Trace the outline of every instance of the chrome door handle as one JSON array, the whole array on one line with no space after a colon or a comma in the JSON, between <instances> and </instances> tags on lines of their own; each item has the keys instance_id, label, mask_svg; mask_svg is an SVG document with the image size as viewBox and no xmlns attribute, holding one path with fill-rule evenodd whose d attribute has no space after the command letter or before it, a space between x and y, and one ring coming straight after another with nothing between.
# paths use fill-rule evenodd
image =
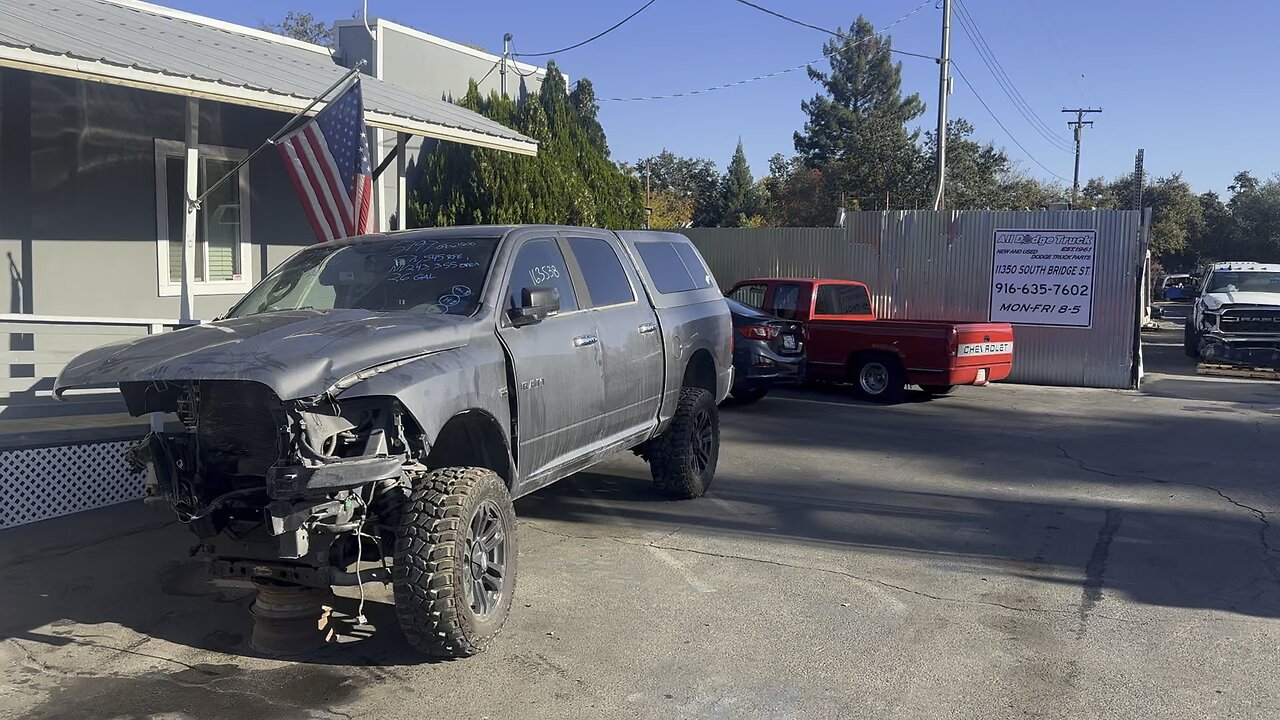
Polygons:
<instances>
[{"instance_id":1,"label":"chrome door handle","mask_svg":"<svg viewBox=\"0 0 1280 720\"><path fill-rule=\"evenodd\" d=\"M573 343L574 347L583 347L593 345L598 343L598 337L594 335L584 335L573 338Z\"/></svg>"},{"instance_id":2,"label":"chrome door handle","mask_svg":"<svg viewBox=\"0 0 1280 720\"><path fill-rule=\"evenodd\" d=\"M655 332L657 329L657 325L653 323L643 323L638 328L638 332L641 334L649 334Z\"/></svg>"}]
</instances>

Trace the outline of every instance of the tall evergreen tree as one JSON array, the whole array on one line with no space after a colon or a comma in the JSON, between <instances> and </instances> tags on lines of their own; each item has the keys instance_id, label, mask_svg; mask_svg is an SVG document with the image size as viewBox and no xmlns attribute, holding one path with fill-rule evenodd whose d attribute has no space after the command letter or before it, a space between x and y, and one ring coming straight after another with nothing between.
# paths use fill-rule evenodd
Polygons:
<instances>
[{"instance_id":1,"label":"tall evergreen tree","mask_svg":"<svg viewBox=\"0 0 1280 720\"><path fill-rule=\"evenodd\" d=\"M735 152L729 164L722 186L724 216L721 224L725 226L739 227L748 225L751 218L758 214L756 198L756 189L746 157L741 139L739 139Z\"/></svg>"},{"instance_id":2,"label":"tall evergreen tree","mask_svg":"<svg viewBox=\"0 0 1280 720\"><path fill-rule=\"evenodd\" d=\"M825 43L823 50L831 68L826 73L809 67L809 78L822 86L823 91L800 105L808 117L803 132L794 133L796 152L807 166L822 171L837 190L854 197L882 197L887 193L900 199L895 206L910 207L926 194L919 181L925 161L917 144L918 133L908 129L907 124L924 113L924 105L916 93L904 97L901 88L901 64L892 60L892 39L877 35L872 24L859 15L844 38L836 38Z\"/></svg>"},{"instance_id":3,"label":"tall evergreen tree","mask_svg":"<svg viewBox=\"0 0 1280 720\"><path fill-rule=\"evenodd\" d=\"M599 107L597 103L592 82L588 79L582 78L575 85L574 89L570 94L570 102L576 111L584 133L592 146L608 158L610 153L604 131L598 120Z\"/></svg>"},{"instance_id":4,"label":"tall evergreen tree","mask_svg":"<svg viewBox=\"0 0 1280 720\"><path fill-rule=\"evenodd\" d=\"M589 81L581 81L573 94L569 93L563 76L551 62L540 90L520 103L495 93L482 98L474 81L458 104L517 130L539 142L539 155L531 157L444 141L422 161L422 177L413 202L411 224L429 226L493 223L561 223L622 229L640 227L643 221L642 187L635 178L621 171L609 158L604 132L595 116L596 105Z\"/></svg>"}]
</instances>

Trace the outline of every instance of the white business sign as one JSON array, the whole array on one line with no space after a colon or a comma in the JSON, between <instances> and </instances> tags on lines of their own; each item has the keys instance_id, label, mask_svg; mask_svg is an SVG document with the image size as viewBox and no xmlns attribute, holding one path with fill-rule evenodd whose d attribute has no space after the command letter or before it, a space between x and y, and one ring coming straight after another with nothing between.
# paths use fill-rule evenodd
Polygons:
<instances>
[{"instance_id":1,"label":"white business sign","mask_svg":"<svg viewBox=\"0 0 1280 720\"><path fill-rule=\"evenodd\" d=\"M1013 324L1076 327L1087 328L1091 326L1096 230L1013 230L997 229L994 234L994 261L989 319L994 322L1008 322Z\"/></svg>"}]
</instances>

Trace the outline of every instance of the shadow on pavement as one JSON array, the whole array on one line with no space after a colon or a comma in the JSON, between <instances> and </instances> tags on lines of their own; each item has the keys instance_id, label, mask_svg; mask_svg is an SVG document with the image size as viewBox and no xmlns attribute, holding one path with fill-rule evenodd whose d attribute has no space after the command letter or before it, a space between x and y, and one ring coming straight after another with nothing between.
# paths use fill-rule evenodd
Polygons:
<instances>
[{"instance_id":1,"label":"shadow on pavement","mask_svg":"<svg viewBox=\"0 0 1280 720\"><path fill-rule=\"evenodd\" d=\"M682 532L762 539L938 558L941 563L979 560L984 570L1082 585L1082 595L1092 582L1143 604L1212 609L1253 616L1280 617L1280 557L1273 553L1265 519L1250 508L1276 507L1280 499L1267 477L1272 451L1260 425L1236 415L1188 410L1097 418L1085 423L1049 419L1033 408L966 407L961 424L956 414L910 414L907 422L884 417L905 410L836 403L819 405L765 399L760 422L737 422L740 412L726 413L730 448L751 445L763 459L789 452L786 462L722 465L710 494L741 508L731 513L708 502L665 502L653 494L640 466L635 478L585 472L525 500L522 516L596 525L615 515L639 527L679 526ZM912 472L946 477L946 492L913 490ZM1124 546L1128 560L1122 567L1106 567L1112 540Z\"/></svg>"},{"instance_id":2,"label":"shadow on pavement","mask_svg":"<svg viewBox=\"0 0 1280 720\"><path fill-rule=\"evenodd\" d=\"M1212 609L1252 616L1280 617L1280 562L1271 550L1265 518L1250 509L1280 506L1265 474L1274 471L1274 445L1253 413L1216 405L1212 411L1189 403L1180 409L1131 408L1113 417L1103 405L1088 417L1047 414L1045 402L1086 403L1069 393L1019 396L1017 389L992 390L887 408L858 401L841 392L790 391L723 414L724 450L712 494L734 509L709 500L670 503L654 494L641 461L623 458L602 471L582 473L516 502L522 520L590 524L589 533L621 532L618 521L641 528L671 528L716 539L751 538L863 551L884 556L928 556L943 564L970 562L988 572L1080 585L1082 609L1103 587L1149 605ZM256 656L247 645L252 589L213 582L187 552L195 538L163 512L137 503L5 531L0 567L7 581L0 588L0 637L49 644L94 644L143 655L146 648L112 647L109 633L93 634L92 627L115 624L181 645L236 655ZM313 665L384 666L419 664L424 660L403 643L391 606L378 597L365 606L375 631L297 661ZM339 617L355 616L355 600L341 597L333 603ZM1108 566L1108 554L1119 543L1129 561ZM912 481L916 473L942 478L924 490ZM1123 404L1124 394L1104 395Z\"/></svg>"}]
</instances>

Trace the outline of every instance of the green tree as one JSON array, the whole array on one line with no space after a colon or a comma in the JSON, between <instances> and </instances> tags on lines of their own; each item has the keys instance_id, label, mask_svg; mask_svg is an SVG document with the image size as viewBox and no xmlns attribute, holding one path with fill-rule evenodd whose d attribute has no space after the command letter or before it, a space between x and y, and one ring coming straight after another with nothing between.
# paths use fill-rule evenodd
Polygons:
<instances>
[{"instance_id":1,"label":"green tree","mask_svg":"<svg viewBox=\"0 0 1280 720\"><path fill-rule=\"evenodd\" d=\"M748 225L752 218L759 214L758 210L756 188L745 154L742 142L739 140L723 181L721 191L723 199L724 215L721 224L728 227L740 227Z\"/></svg>"},{"instance_id":2,"label":"green tree","mask_svg":"<svg viewBox=\"0 0 1280 720\"><path fill-rule=\"evenodd\" d=\"M962 118L956 118L947 123L947 146L946 207L954 209L1007 209L1009 200L1002 182L1011 170L1011 162L1005 153L990 143L984 145L972 139L975 129L970 122ZM924 155L932 158L936 152L936 131L925 132Z\"/></svg>"},{"instance_id":3,"label":"green tree","mask_svg":"<svg viewBox=\"0 0 1280 720\"><path fill-rule=\"evenodd\" d=\"M1226 205L1231 217L1229 231L1221 256L1212 259L1225 260L1248 260L1262 262L1280 262L1280 178L1273 177L1261 182L1246 171L1239 173L1230 188L1232 194Z\"/></svg>"},{"instance_id":4,"label":"green tree","mask_svg":"<svg viewBox=\"0 0 1280 720\"><path fill-rule=\"evenodd\" d=\"M1158 179L1148 188L1144 189L1144 205L1153 209L1149 238L1150 248L1154 257L1171 258L1186 253L1192 240L1203 235L1204 216L1201 201L1178 172L1168 177Z\"/></svg>"},{"instance_id":5,"label":"green tree","mask_svg":"<svg viewBox=\"0 0 1280 720\"><path fill-rule=\"evenodd\" d=\"M648 171L651 190L665 190L690 201L691 211L690 223L697 227L711 227L719 225L724 214L721 193L721 177L714 162L708 159L681 157L665 149L658 154L635 162L634 170L643 182L644 173Z\"/></svg>"},{"instance_id":6,"label":"green tree","mask_svg":"<svg viewBox=\"0 0 1280 720\"><path fill-rule=\"evenodd\" d=\"M595 116L595 99L588 82L571 95L555 64L549 62L545 79L539 91L521 102L494 93L482 98L473 79L459 104L539 141L539 155L531 157L444 141L422 161L422 178L413 198L411 224L419 226L526 223L560 223L621 229L640 227L643 221L642 183L610 160L604 135Z\"/></svg>"},{"instance_id":7,"label":"green tree","mask_svg":"<svg viewBox=\"0 0 1280 720\"><path fill-rule=\"evenodd\" d=\"M269 23L265 21L260 21L260 29L318 45L332 46L334 39L334 30L331 25L317 20L311 12L288 11L279 23Z\"/></svg>"},{"instance_id":8,"label":"green tree","mask_svg":"<svg viewBox=\"0 0 1280 720\"><path fill-rule=\"evenodd\" d=\"M820 170L831 189L856 197L896 197L899 208L920 205L926 190L919 182L925 162L917 142L920 136L907 125L925 111L918 94L903 96L901 86L901 64L893 61L891 38L877 35L872 24L859 15L848 32L848 39L834 39L824 44L823 50L830 67L827 73L809 67L809 78L822 86L822 92L800 105L807 117L803 130L794 134L795 149L807 167Z\"/></svg>"},{"instance_id":9,"label":"green tree","mask_svg":"<svg viewBox=\"0 0 1280 720\"><path fill-rule=\"evenodd\" d=\"M652 191L649 201L650 214L648 219L650 228L681 228L690 227L693 222L693 203L691 198L664 188Z\"/></svg>"},{"instance_id":10,"label":"green tree","mask_svg":"<svg viewBox=\"0 0 1280 720\"><path fill-rule=\"evenodd\" d=\"M808 166L798 157L788 159L776 153L769 161L769 175L762 179L767 201L764 210L764 218L769 225L781 227L828 227L834 224L837 205L830 197L831 193L827 179L822 171Z\"/></svg>"},{"instance_id":11,"label":"green tree","mask_svg":"<svg viewBox=\"0 0 1280 720\"><path fill-rule=\"evenodd\" d=\"M598 114L599 108L591 81L584 78L576 83L574 89L570 94L570 102L578 115L578 120L585 136L593 148L600 152L607 158L610 154L604 130L598 120Z\"/></svg>"}]
</instances>

